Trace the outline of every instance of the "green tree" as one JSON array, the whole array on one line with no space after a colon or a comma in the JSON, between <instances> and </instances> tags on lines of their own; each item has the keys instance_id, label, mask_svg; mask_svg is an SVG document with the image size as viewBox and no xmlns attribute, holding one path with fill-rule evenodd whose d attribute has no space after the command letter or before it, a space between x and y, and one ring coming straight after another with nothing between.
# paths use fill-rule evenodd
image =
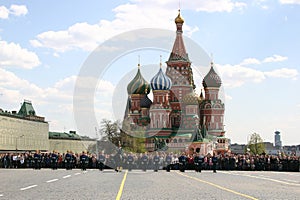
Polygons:
<instances>
[{"instance_id":1,"label":"green tree","mask_svg":"<svg viewBox=\"0 0 300 200\"><path fill-rule=\"evenodd\" d=\"M265 147L263 141L263 140L259 134L255 133L251 134L250 140L248 142L248 148L250 152L251 153L257 155L255 154L260 154L265 153Z\"/></svg>"},{"instance_id":2,"label":"green tree","mask_svg":"<svg viewBox=\"0 0 300 200\"><path fill-rule=\"evenodd\" d=\"M103 136L113 143L114 145L118 146L120 139L121 141L120 126L120 122L118 121L112 122L112 121L107 119L103 119L101 122L100 126L101 128L100 130Z\"/></svg>"}]
</instances>

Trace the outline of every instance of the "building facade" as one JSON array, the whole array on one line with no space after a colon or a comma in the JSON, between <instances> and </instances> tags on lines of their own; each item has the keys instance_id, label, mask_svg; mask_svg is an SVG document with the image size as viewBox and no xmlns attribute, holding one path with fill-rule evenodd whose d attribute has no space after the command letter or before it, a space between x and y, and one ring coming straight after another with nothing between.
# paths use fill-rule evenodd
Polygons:
<instances>
[{"instance_id":1,"label":"building facade","mask_svg":"<svg viewBox=\"0 0 300 200\"><path fill-rule=\"evenodd\" d=\"M16 151L39 150L48 150L49 146L49 137L48 139L49 126L48 122L46 122L44 117L37 116L35 111L30 101L24 101L19 111L19 112L14 111L10 112L0 109L0 151Z\"/></svg>"},{"instance_id":2,"label":"building facade","mask_svg":"<svg viewBox=\"0 0 300 200\"><path fill-rule=\"evenodd\" d=\"M142 76L139 65L138 70L136 75L127 87L128 97L122 130L131 135L144 135L146 148L149 151L158 150L158 144L165 144L159 147L166 147L172 150L178 150L187 149L205 154L213 151L222 146L222 151L228 151L228 141L224 136L225 132L223 123L224 117L224 104L219 97L219 90L221 86L221 80L219 76L215 71L213 62L211 62L210 69L203 80L204 95L201 89L201 95L196 95L195 90L196 86L194 82L193 73L190 60L184 44L183 35L183 28L184 20L179 12L178 16L175 18L176 30L176 37L167 64L166 72L163 72L161 62L159 72L148 83ZM153 102L147 97L151 90L153 94ZM224 141L224 145L220 144Z\"/></svg>"},{"instance_id":3,"label":"building facade","mask_svg":"<svg viewBox=\"0 0 300 200\"><path fill-rule=\"evenodd\" d=\"M91 138L78 135L75 131L69 131L69 133L63 132L49 132L49 151L55 151L63 153L70 151L74 153L81 153L82 151L86 151L92 147L90 146L96 145L96 140Z\"/></svg>"}]
</instances>

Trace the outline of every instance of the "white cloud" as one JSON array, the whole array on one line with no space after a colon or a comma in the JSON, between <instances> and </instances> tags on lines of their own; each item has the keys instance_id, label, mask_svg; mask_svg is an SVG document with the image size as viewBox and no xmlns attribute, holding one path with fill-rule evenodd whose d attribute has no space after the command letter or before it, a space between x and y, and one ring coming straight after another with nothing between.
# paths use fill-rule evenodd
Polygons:
<instances>
[{"instance_id":1,"label":"white cloud","mask_svg":"<svg viewBox=\"0 0 300 200\"><path fill-rule=\"evenodd\" d=\"M249 58L245 59L238 65L232 65L228 64L224 65L215 65L220 73L224 87L231 88L240 87L246 83L259 83L268 78L285 78L295 80L297 80L299 73L297 69L282 68L269 71L263 71L246 67L246 65L257 64L261 64L264 62L279 62L283 61L287 59L287 57L277 55L273 55L275 56L265 58L262 62L255 58Z\"/></svg>"},{"instance_id":2,"label":"white cloud","mask_svg":"<svg viewBox=\"0 0 300 200\"><path fill-rule=\"evenodd\" d=\"M296 69L280 68L282 69L277 69L269 72L265 72L265 75L269 77L278 78L290 78L294 80L296 80L298 75L299 75L298 71Z\"/></svg>"},{"instance_id":3,"label":"white cloud","mask_svg":"<svg viewBox=\"0 0 300 200\"><path fill-rule=\"evenodd\" d=\"M239 87L246 83L247 82L259 83L263 81L266 78L263 72L253 69L249 68L239 65L231 65L228 64L224 65L216 65L217 68L220 73L224 87L228 88L232 88Z\"/></svg>"},{"instance_id":4,"label":"white cloud","mask_svg":"<svg viewBox=\"0 0 300 200\"><path fill-rule=\"evenodd\" d=\"M225 94L225 100L228 101L232 100L233 99L232 96L231 96L227 94Z\"/></svg>"},{"instance_id":5,"label":"white cloud","mask_svg":"<svg viewBox=\"0 0 300 200\"><path fill-rule=\"evenodd\" d=\"M8 8L4 6L0 6L0 19L8 19L10 14L11 15L17 16L26 15L28 12L27 7L24 5L11 5L9 9Z\"/></svg>"},{"instance_id":6,"label":"white cloud","mask_svg":"<svg viewBox=\"0 0 300 200\"><path fill-rule=\"evenodd\" d=\"M10 8L10 13L13 15L17 16L26 15L28 12L28 10L26 6L24 5L11 5Z\"/></svg>"},{"instance_id":7,"label":"white cloud","mask_svg":"<svg viewBox=\"0 0 300 200\"><path fill-rule=\"evenodd\" d=\"M35 53L23 48L18 44L12 43L8 43L5 41L1 41L0 39L0 67L16 67L20 68L31 69L41 64L38 57Z\"/></svg>"},{"instance_id":8,"label":"white cloud","mask_svg":"<svg viewBox=\"0 0 300 200\"><path fill-rule=\"evenodd\" d=\"M172 30L175 30L174 19L177 15L177 4L174 4L174 1L168 0L163 1L157 0L142 1L140 0L131 0L131 2L117 6L113 10L115 17L112 21L102 20L95 24L89 24L85 22L75 24L64 30L54 31L48 31L38 34L35 39L30 41L32 46L37 47L44 47L52 49L57 52L63 52L76 49L79 49L87 51L92 51L102 42L118 34L123 32L140 28L160 28ZM184 17L184 12L188 10L192 10L210 12L230 12L235 9L239 9L246 6L246 4L239 2L234 2L230 0L215 0L207 1L201 0L199 1L189 1L185 2L182 14ZM199 30L198 27L191 27L187 25L189 21L186 21L184 28L185 34L189 36L194 32Z\"/></svg>"},{"instance_id":9,"label":"white cloud","mask_svg":"<svg viewBox=\"0 0 300 200\"><path fill-rule=\"evenodd\" d=\"M273 56L265 58L263 61L265 63L276 62L280 62L284 61L288 59L287 57L278 55L273 55Z\"/></svg>"},{"instance_id":10,"label":"white cloud","mask_svg":"<svg viewBox=\"0 0 300 200\"><path fill-rule=\"evenodd\" d=\"M261 63L258 59L254 58L246 58L248 59L244 59L240 64L241 65L248 65L255 64L253 65L261 64Z\"/></svg>"},{"instance_id":11,"label":"white cloud","mask_svg":"<svg viewBox=\"0 0 300 200\"><path fill-rule=\"evenodd\" d=\"M4 6L0 6L0 19L7 19L9 16L9 10Z\"/></svg>"},{"instance_id":12,"label":"white cloud","mask_svg":"<svg viewBox=\"0 0 300 200\"><path fill-rule=\"evenodd\" d=\"M300 0L280 0L280 3L283 4L300 4Z\"/></svg>"}]
</instances>

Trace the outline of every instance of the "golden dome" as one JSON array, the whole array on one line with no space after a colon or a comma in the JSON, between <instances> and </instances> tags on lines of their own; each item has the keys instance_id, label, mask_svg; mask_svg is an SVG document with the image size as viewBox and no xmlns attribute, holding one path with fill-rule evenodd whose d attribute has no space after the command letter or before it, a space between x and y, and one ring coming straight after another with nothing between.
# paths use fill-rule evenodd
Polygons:
<instances>
[{"instance_id":1,"label":"golden dome","mask_svg":"<svg viewBox=\"0 0 300 200\"><path fill-rule=\"evenodd\" d=\"M180 14L180 10L177 11L179 11L178 15L175 19L175 23L184 23L184 19L182 18Z\"/></svg>"}]
</instances>

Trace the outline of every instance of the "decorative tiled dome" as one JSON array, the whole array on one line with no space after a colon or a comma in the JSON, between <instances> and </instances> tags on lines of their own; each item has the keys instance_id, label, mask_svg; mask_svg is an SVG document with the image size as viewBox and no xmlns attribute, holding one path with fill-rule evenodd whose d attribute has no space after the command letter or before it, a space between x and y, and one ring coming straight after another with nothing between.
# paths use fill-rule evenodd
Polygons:
<instances>
[{"instance_id":1,"label":"decorative tiled dome","mask_svg":"<svg viewBox=\"0 0 300 200\"><path fill-rule=\"evenodd\" d=\"M170 90L170 89L172 85L172 83L169 77L163 73L162 68L160 68L159 72L154 76L150 82L151 86L152 89L155 90Z\"/></svg>"},{"instance_id":2,"label":"decorative tiled dome","mask_svg":"<svg viewBox=\"0 0 300 200\"><path fill-rule=\"evenodd\" d=\"M192 92L188 94L183 97L182 102L186 105L198 105L199 103L199 98L197 94L193 92Z\"/></svg>"},{"instance_id":3,"label":"decorative tiled dome","mask_svg":"<svg viewBox=\"0 0 300 200\"><path fill-rule=\"evenodd\" d=\"M152 103L152 102L148 97L146 94L144 98L140 100L140 107L143 108L150 108L150 107Z\"/></svg>"},{"instance_id":4,"label":"decorative tiled dome","mask_svg":"<svg viewBox=\"0 0 300 200\"><path fill-rule=\"evenodd\" d=\"M203 84L204 88L211 87L218 87L218 89L221 85L221 79L217 73L215 71L213 67L213 61L211 64L211 68L207 75L205 76L203 80Z\"/></svg>"},{"instance_id":5,"label":"decorative tiled dome","mask_svg":"<svg viewBox=\"0 0 300 200\"><path fill-rule=\"evenodd\" d=\"M150 87L149 83L145 80L141 74L140 70L138 67L138 71L136 75L133 80L129 83L127 87L127 91L129 95L134 94L149 94L150 92Z\"/></svg>"}]
</instances>

